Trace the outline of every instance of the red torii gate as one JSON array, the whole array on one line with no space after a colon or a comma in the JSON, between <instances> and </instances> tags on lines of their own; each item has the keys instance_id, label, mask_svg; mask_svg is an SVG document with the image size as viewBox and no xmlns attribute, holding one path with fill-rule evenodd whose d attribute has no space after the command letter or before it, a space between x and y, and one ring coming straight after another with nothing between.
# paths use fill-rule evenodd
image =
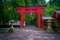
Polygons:
<instances>
[{"instance_id":1,"label":"red torii gate","mask_svg":"<svg viewBox=\"0 0 60 40\"><path fill-rule=\"evenodd\" d=\"M41 21L40 13L43 12L44 12L44 10L45 6L29 6L31 7L25 6L17 6L16 8L17 12L21 13L21 17L20 24L20 28L23 28L24 20L24 15L27 11L27 13L30 12L36 12L38 15L37 19L38 17L38 28L42 28L40 27L41 25L39 24L41 24L40 20Z\"/></svg>"}]
</instances>

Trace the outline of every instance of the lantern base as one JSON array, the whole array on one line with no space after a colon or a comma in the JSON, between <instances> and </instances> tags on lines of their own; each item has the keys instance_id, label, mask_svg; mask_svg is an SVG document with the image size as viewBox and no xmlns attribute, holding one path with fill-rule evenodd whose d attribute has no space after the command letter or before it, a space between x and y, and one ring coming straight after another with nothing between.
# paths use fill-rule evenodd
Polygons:
<instances>
[{"instance_id":1,"label":"lantern base","mask_svg":"<svg viewBox=\"0 0 60 40\"><path fill-rule=\"evenodd\" d=\"M8 32L11 33L15 32L14 27L12 25Z\"/></svg>"},{"instance_id":2,"label":"lantern base","mask_svg":"<svg viewBox=\"0 0 60 40\"><path fill-rule=\"evenodd\" d=\"M47 27L47 28L46 32L50 33L54 33L54 32L51 27Z\"/></svg>"}]
</instances>

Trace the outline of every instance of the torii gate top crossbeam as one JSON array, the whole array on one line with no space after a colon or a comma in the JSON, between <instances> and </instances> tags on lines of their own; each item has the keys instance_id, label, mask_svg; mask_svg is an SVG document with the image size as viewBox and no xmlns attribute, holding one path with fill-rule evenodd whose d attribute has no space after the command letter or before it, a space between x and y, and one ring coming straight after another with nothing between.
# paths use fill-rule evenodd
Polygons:
<instances>
[{"instance_id":1,"label":"torii gate top crossbeam","mask_svg":"<svg viewBox=\"0 0 60 40\"><path fill-rule=\"evenodd\" d=\"M44 6L18 6L16 7L18 12L36 12L40 10L43 12L43 9L46 7Z\"/></svg>"}]
</instances>

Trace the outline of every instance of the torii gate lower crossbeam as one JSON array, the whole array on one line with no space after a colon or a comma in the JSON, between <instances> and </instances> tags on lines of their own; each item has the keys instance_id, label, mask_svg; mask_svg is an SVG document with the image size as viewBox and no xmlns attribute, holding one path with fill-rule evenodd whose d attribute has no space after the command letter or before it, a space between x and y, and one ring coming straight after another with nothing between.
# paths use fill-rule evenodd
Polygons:
<instances>
[{"instance_id":1,"label":"torii gate lower crossbeam","mask_svg":"<svg viewBox=\"0 0 60 40\"><path fill-rule=\"evenodd\" d=\"M21 13L21 17L20 24L20 28L23 28L24 20L24 16L26 12L35 12L39 15L37 16L38 20L38 28L41 28L41 21L40 23L41 19L40 13L43 12L44 12L44 10L45 6L36 6L32 7L34 6L30 7L26 7L18 6L16 7L17 11L17 12Z\"/></svg>"}]
</instances>

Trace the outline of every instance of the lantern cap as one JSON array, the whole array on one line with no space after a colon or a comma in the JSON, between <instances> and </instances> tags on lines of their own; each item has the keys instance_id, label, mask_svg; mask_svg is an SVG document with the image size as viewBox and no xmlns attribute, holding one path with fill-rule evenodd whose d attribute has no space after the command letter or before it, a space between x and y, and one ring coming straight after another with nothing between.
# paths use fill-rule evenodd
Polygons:
<instances>
[{"instance_id":1,"label":"lantern cap","mask_svg":"<svg viewBox=\"0 0 60 40\"><path fill-rule=\"evenodd\" d=\"M14 20L10 20L10 22L14 22Z\"/></svg>"},{"instance_id":2,"label":"lantern cap","mask_svg":"<svg viewBox=\"0 0 60 40\"><path fill-rule=\"evenodd\" d=\"M46 22L53 22L51 20L47 20Z\"/></svg>"}]
</instances>

